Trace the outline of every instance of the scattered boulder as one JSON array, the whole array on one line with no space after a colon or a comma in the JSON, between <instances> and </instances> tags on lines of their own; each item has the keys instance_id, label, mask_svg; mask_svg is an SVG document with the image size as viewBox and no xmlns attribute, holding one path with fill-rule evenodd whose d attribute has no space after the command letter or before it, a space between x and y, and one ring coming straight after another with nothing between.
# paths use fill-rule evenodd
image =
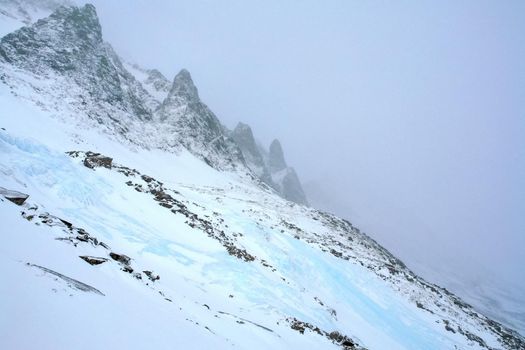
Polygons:
<instances>
[{"instance_id":1,"label":"scattered boulder","mask_svg":"<svg viewBox=\"0 0 525 350\"><path fill-rule=\"evenodd\" d=\"M108 261L108 259L100 257L88 256L78 256L82 259L91 265L99 265L107 261Z\"/></svg>"},{"instance_id":2,"label":"scattered boulder","mask_svg":"<svg viewBox=\"0 0 525 350\"><path fill-rule=\"evenodd\" d=\"M109 253L110 257L114 260L125 265L129 265L131 258L123 254L119 254L112 252Z\"/></svg>"},{"instance_id":3,"label":"scattered boulder","mask_svg":"<svg viewBox=\"0 0 525 350\"><path fill-rule=\"evenodd\" d=\"M29 196L29 195L16 191L6 189L2 187L0 187L0 194L8 200L18 205L22 205L26 201Z\"/></svg>"},{"instance_id":4,"label":"scattered boulder","mask_svg":"<svg viewBox=\"0 0 525 350\"><path fill-rule=\"evenodd\" d=\"M146 270L142 272L150 279L150 280L154 282L155 281L160 280L160 276L151 271Z\"/></svg>"},{"instance_id":5,"label":"scattered boulder","mask_svg":"<svg viewBox=\"0 0 525 350\"><path fill-rule=\"evenodd\" d=\"M133 269L131 266L125 265L127 266L124 266L121 270L128 273L133 273L134 270Z\"/></svg>"},{"instance_id":6,"label":"scattered boulder","mask_svg":"<svg viewBox=\"0 0 525 350\"><path fill-rule=\"evenodd\" d=\"M354 342L351 339L337 331L334 331L328 334L328 338L332 340L334 342L342 346L346 349L347 348L353 349L355 346Z\"/></svg>"},{"instance_id":7,"label":"scattered boulder","mask_svg":"<svg viewBox=\"0 0 525 350\"><path fill-rule=\"evenodd\" d=\"M69 222L63 219L59 218L59 219L67 228L72 229L73 226L72 223Z\"/></svg>"},{"instance_id":8,"label":"scattered boulder","mask_svg":"<svg viewBox=\"0 0 525 350\"><path fill-rule=\"evenodd\" d=\"M112 169L112 163L113 159L110 157L104 156L99 153L87 152L85 158L83 162L84 166L93 169L96 167L104 167L108 169Z\"/></svg>"}]
</instances>

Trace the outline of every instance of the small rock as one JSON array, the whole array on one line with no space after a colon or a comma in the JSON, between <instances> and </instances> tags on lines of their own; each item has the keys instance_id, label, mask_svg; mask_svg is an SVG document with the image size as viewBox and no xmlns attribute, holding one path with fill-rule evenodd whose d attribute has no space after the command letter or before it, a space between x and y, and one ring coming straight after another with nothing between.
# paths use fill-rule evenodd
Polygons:
<instances>
[{"instance_id":1,"label":"small rock","mask_svg":"<svg viewBox=\"0 0 525 350\"><path fill-rule=\"evenodd\" d=\"M78 256L82 259L88 263L92 265L98 265L108 261L108 259L100 257L88 256Z\"/></svg>"},{"instance_id":2,"label":"small rock","mask_svg":"<svg viewBox=\"0 0 525 350\"><path fill-rule=\"evenodd\" d=\"M142 272L152 281L160 280L160 276L156 274L151 271L146 270Z\"/></svg>"},{"instance_id":3,"label":"small rock","mask_svg":"<svg viewBox=\"0 0 525 350\"><path fill-rule=\"evenodd\" d=\"M112 158L104 156L98 153L88 152L87 151L83 164L87 167L93 169L96 167L104 167L110 169L112 168Z\"/></svg>"},{"instance_id":4,"label":"small rock","mask_svg":"<svg viewBox=\"0 0 525 350\"><path fill-rule=\"evenodd\" d=\"M60 221L70 229L71 229L73 225L71 225L73 224L63 219L61 219L59 218Z\"/></svg>"},{"instance_id":5,"label":"small rock","mask_svg":"<svg viewBox=\"0 0 525 350\"><path fill-rule=\"evenodd\" d=\"M112 259L117 261L125 265L129 265L131 258L123 254L118 254L113 252L109 252L111 253L109 254Z\"/></svg>"},{"instance_id":6,"label":"small rock","mask_svg":"<svg viewBox=\"0 0 525 350\"><path fill-rule=\"evenodd\" d=\"M133 273L134 269L127 265L123 267L122 270L123 271L129 273Z\"/></svg>"},{"instance_id":7,"label":"small rock","mask_svg":"<svg viewBox=\"0 0 525 350\"><path fill-rule=\"evenodd\" d=\"M0 194L10 201L18 205L22 205L26 201L29 196L29 195L16 191L9 190L2 187L0 187Z\"/></svg>"}]
</instances>

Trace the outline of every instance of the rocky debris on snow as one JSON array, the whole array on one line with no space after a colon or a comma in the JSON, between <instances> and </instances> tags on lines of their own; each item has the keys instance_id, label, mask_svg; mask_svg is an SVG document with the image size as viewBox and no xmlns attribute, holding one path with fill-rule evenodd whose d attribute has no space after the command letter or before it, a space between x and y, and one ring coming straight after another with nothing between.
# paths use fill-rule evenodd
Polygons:
<instances>
[{"instance_id":1,"label":"rocky debris on snow","mask_svg":"<svg viewBox=\"0 0 525 350\"><path fill-rule=\"evenodd\" d=\"M170 210L174 214L178 214L182 215L187 219L185 222L189 227L199 229L204 232L210 237L215 239L222 244L230 255L248 262L255 261L256 257L250 254L243 248L237 246L235 238L228 237L223 230L219 229L213 222L194 213L189 210L187 205L173 196L179 192L166 189L163 183L150 176L141 173L134 169L130 169L124 166L117 164L112 164L112 169L123 174L127 177L131 177L136 179L136 181L128 180L125 184L133 188L138 192L152 195L153 199L158 202L160 206ZM66 153L74 158L80 158L83 163L88 156L93 152L70 151ZM97 157L104 157L98 153Z\"/></svg>"},{"instance_id":2,"label":"rocky debris on snow","mask_svg":"<svg viewBox=\"0 0 525 350\"><path fill-rule=\"evenodd\" d=\"M91 265L99 265L103 263L108 261L108 259L100 257L88 256L78 256L82 259Z\"/></svg>"},{"instance_id":3,"label":"rocky debris on snow","mask_svg":"<svg viewBox=\"0 0 525 350\"><path fill-rule=\"evenodd\" d=\"M11 190L9 190L2 187L0 187L0 195L1 195L8 200L18 205L22 205L26 201L29 196L29 195L17 191Z\"/></svg>"},{"instance_id":4,"label":"rocky debris on snow","mask_svg":"<svg viewBox=\"0 0 525 350\"><path fill-rule=\"evenodd\" d=\"M96 248L100 246L104 249L109 250L109 246L92 235L82 228L74 226L71 222L50 214L46 212L42 212L36 204L23 204L24 210L21 211L21 216L36 225L45 225L51 227L59 227L66 236L64 237L58 237L54 239L72 244L75 248L79 243L87 243ZM118 262L121 266L121 270L131 274L138 280L142 280L142 275L139 273L133 273L134 269L130 266L131 260L130 256L113 252L109 253L110 258ZM92 265L99 265L108 261L109 259L102 257L83 255L80 258ZM160 276L149 270L144 270L143 272L152 282L160 280ZM171 301L168 297L164 299Z\"/></svg>"},{"instance_id":5,"label":"rocky debris on snow","mask_svg":"<svg viewBox=\"0 0 525 350\"><path fill-rule=\"evenodd\" d=\"M129 265L131 261L131 258L123 254L119 254L112 252L109 253L109 254L112 259L124 265Z\"/></svg>"},{"instance_id":6,"label":"rocky debris on snow","mask_svg":"<svg viewBox=\"0 0 525 350\"><path fill-rule=\"evenodd\" d=\"M225 246L229 254L243 260L247 262L254 261L255 257L247 252L245 249L241 249L231 244L226 244Z\"/></svg>"},{"instance_id":7,"label":"rocky debris on snow","mask_svg":"<svg viewBox=\"0 0 525 350\"><path fill-rule=\"evenodd\" d=\"M285 320L290 324L291 328L297 331L303 335L307 329L313 332L325 337L331 341L335 344L340 346L343 350L366 350L349 337L337 331L328 332L323 330L318 327L307 322L301 321L294 317L290 317Z\"/></svg>"},{"instance_id":8,"label":"rocky debris on snow","mask_svg":"<svg viewBox=\"0 0 525 350\"><path fill-rule=\"evenodd\" d=\"M90 152L86 152L85 157L83 163L86 167L93 169L96 167L103 167L109 169L111 169L113 159L109 157L104 156L100 155L102 154Z\"/></svg>"},{"instance_id":9,"label":"rocky debris on snow","mask_svg":"<svg viewBox=\"0 0 525 350\"><path fill-rule=\"evenodd\" d=\"M153 282L160 280L160 276L151 271L147 270L143 271L143 272L148 278L150 280Z\"/></svg>"},{"instance_id":10,"label":"rocky debris on snow","mask_svg":"<svg viewBox=\"0 0 525 350\"><path fill-rule=\"evenodd\" d=\"M45 267L33 264L27 263L28 266L35 267L39 269L48 274L50 274L59 278L66 282L69 287L73 289L85 292L91 292L103 296L105 295L102 292L95 288L89 285L74 279L52 270Z\"/></svg>"},{"instance_id":11,"label":"rocky debris on snow","mask_svg":"<svg viewBox=\"0 0 525 350\"><path fill-rule=\"evenodd\" d=\"M21 216L27 220L34 223L36 225L44 225L52 227L60 227L67 237L59 237L55 239L71 243L76 247L79 242L88 243L94 246L101 246L106 249L110 248L105 243L100 241L82 228L74 226L71 222L45 212L41 211L39 207L35 205L24 205L24 210L21 211Z\"/></svg>"}]
</instances>

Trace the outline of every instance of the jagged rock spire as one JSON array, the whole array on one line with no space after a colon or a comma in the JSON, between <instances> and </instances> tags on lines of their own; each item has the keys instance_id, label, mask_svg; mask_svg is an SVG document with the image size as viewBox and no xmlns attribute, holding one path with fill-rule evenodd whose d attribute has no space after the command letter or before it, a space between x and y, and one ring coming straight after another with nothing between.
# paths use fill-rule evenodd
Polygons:
<instances>
[{"instance_id":1,"label":"jagged rock spire","mask_svg":"<svg viewBox=\"0 0 525 350\"><path fill-rule=\"evenodd\" d=\"M284 158L284 154L279 140L275 139L271 144L269 150L269 156L268 163L271 172L279 171L285 169L287 165Z\"/></svg>"},{"instance_id":2,"label":"jagged rock spire","mask_svg":"<svg viewBox=\"0 0 525 350\"><path fill-rule=\"evenodd\" d=\"M188 70L183 69L175 76L172 87L167 98L174 97L184 98L187 102L195 102L199 100L198 90L195 85Z\"/></svg>"},{"instance_id":3,"label":"jagged rock spire","mask_svg":"<svg viewBox=\"0 0 525 350\"><path fill-rule=\"evenodd\" d=\"M59 72L64 72L79 68L86 59L92 56L102 43L102 31L94 5L88 4L82 7L60 7L48 17L38 21L33 25L22 28L3 37L0 42L0 59L33 70L50 67Z\"/></svg>"},{"instance_id":4,"label":"jagged rock spire","mask_svg":"<svg viewBox=\"0 0 525 350\"><path fill-rule=\"evenodd\" d=\"M259 166L263 166L264 165L262 156L261 155L256 144L252 131L249 125L240 122L232 132L232 137L241 149L246 160L255 163Z\"/></svg>"}]
</instances>

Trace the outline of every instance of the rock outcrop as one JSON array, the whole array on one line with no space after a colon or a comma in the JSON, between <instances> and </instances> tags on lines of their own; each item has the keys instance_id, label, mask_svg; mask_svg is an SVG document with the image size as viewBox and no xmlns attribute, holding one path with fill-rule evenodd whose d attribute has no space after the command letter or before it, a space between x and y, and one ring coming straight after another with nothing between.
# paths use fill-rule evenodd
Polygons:
<instances>
[{"instance_id":1,"label":"rock outcrop","mask_svg":"<svg viewBox=\"0 0 525 350\"><path fill-rule=\"evenodd\" d=\"M175 139L193 153L201 158L209 165L218 169L231 169L244 163L241 152L233 140L229 137L226 129L215 115L201 100L190 74L186 69L182 69L175 77L169 93L156 112L157 118L163 123L168 126L173 133Z\"/></svg>"},{"instance_id":2,"label":"rock outcrop","mask_svg":"<svg viewBox=\"0 0 525 350\"><path fill-rule=\"evenodd\" d=\"M247 166L256 174L259 179L277 191L279 195L286 199L299 204L309 205L299 179L294 169L287 166L281 144L277 139L272 142L268 152L257 145L251 129L249 125L243 123L239 123L231 134L233 139L240 149L245 160Z\"/></svg>"},{"instance_id":3,"label":"rock outcrop","mask_svg":"<svg viewBox=\"0 0 525 350\"><path fill-rule=\"evenodd\" d=\"M0 61L31 72L43 77L47 77L54 74L67 78L86 91L88 96L79 96L79 104L90 105L90 113L95 118L110 118L102 111L109 105L127 113L141 120L151 120L152 113L148 106L148 94L129 72L125 70L111 46L103 41L101 27L94 6L88 4L82 7L60 7L48 17L39 20L35 23L8 34L0 39Z\"/></svg>"}]
</instances>

